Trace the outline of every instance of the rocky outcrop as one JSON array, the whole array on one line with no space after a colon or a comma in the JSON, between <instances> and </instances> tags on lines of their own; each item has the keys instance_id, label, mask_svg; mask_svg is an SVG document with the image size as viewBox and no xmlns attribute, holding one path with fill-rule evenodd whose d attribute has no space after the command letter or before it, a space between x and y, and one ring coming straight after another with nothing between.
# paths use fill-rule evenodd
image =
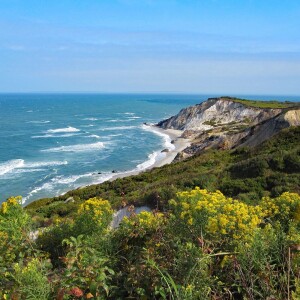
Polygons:
<instances>
[{"instance_id":1,"label":"rocky outcrop","mask_svg":"<svg viewBox=\"0 0 300 300\"><path fill-rule=\"evenodd\" d=\"M299 107L294 109L292 107L278 108L260 108L244 104L234 100L234 98L224 97L218 98L211 98L200 104L183 109L176 115L157 124L157 126L166 129L175 129L183 131L182 137L189 138L192 140L191 145L178 155L175 160L180 160L210 148L223 149L230 149L241 146L255 146L268 139L281 130L287 127L300 125L300 111Z\"/></svg>"},{"instance_id":2,"label":"rocky outcrop","mask_svg":"<svg viewBox=\"0 0 300 300\"><path fill-rule=\"evenodd\" d=\"M249 130L249 134L246 140L239 144L242 146L247 146L251 147L256 146L260 144L274 135L283 129L288 127L295 126L300 126L300 109L296 110L284 111L279 115L253 127Z\"/></svg>"},{"instance_id":3,"label":"rocky outcrop","mask_svg":"<svg viewBox=\"0 0 300 300\"><path fill-rule=\"evenodd\" d=\"M282 109L263 109L250 107L234 101L229 98L224 98L211 98L201 104L182 109L177 115L172 117L157 124L160 127L167 129L173 129L194 131L198 132L217 128L218 127L226 125L231 126L238 124L254 125L265 120L275 116L281 113Z\"/></svg>"}]
</instances>

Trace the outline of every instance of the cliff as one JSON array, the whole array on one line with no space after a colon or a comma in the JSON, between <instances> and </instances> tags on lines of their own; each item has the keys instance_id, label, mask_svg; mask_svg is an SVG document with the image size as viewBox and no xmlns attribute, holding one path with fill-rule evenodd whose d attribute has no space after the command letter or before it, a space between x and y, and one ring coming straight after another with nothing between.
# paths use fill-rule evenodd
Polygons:
<instances>
[{"instance_id":1,"label":"cliff","mask_svg":"<svg viewBox=\"0 0 300 300\"><path fill-rule=\"evenodd\" d=\"M191 146L187 148L176 159L184 158L200 152L209 148L226 149L230 149L241 146L247 146L252 147L257 145L270 138L284 128L300 125L300 109L299 104L295 103L265 102L259 102L227 97L222 97L218 98L211 98L200 104L183 109L176 115L166 120L160 122L156 125L165 129L175 129L183 131L182 137L189 138L192 140Z\"/></svg>"}]
</instances>

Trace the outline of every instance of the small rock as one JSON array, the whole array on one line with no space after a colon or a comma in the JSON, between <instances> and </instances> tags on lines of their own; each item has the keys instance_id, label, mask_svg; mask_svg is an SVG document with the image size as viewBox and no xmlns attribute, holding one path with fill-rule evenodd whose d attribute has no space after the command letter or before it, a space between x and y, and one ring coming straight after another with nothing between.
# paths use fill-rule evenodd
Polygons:
<instances>
[{"instance_id":1,"label":"small rock","mask_svg":"<svg viewBox=\"0 0 300 300\"><path fill-rule=\"evenodd\" d=\"M112 173L117 173L117 171L116 170L112 170Z\"/></svg>"},{"instance_id":2,"label":"small rock","mask_svg":"<svg viewBox=\"0 0 300 300\"><path fill-rule=\"evenodd\" d=\"M160 152L162 153L166 153L170 151L169 149L164 149Z\"/></svg>"}]
</instances>

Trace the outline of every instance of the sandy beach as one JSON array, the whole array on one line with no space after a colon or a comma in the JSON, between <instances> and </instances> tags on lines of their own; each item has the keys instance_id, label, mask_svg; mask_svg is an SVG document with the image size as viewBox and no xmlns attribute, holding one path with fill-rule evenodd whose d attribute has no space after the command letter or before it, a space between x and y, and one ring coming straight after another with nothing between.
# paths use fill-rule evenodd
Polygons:
<instances>
[{"instance_id":1,"label":"sandy beach","mask_svg":"<svg viewBox=\"0 0 300 300\"><path fill-rule=\"evenodd\" d=\"M108 180L112 181L118 178L121 178L138 174L156 167L160 167L164 165L169 164L173 161L177 154L182 151L190 145L190 141L189 139L181 138L180 136L182 135L183 131L179 130L169 129L163 129L153 125L147 125L153 131L155 131L162 134L168 135L173 142L171 143L174 145L174 149L169 149L168 151L164 152L165 149L161 149L162 153L163 154L161 158L156 161L155 162L155 163L145 169L141 170L134 170L121 173L117 173Z\"/></svg>"}]
</instances>

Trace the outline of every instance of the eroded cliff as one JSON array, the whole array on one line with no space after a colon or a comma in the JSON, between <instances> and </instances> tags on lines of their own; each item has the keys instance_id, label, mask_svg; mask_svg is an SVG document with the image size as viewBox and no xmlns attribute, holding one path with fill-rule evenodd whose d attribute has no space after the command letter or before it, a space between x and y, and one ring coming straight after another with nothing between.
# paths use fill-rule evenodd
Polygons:
<instances>
[{"instance_id":1,"label":"eroded cliff","mask_svg":"<svg viewBox=\"0 0 300 300\"><path fill-rule=\"evenodd\" d=\"M226 149L231 149L240 146L255 146L268 139L281 130L287 127L300 125L300 109L298 104L288 103L273 103L268 107L258 107L255 103L249 101L253 105L248 105L248 101L228 97L222 97L218 98L211 98L200 104L183 109L176 115L157 124L157 126L166 129L176 129L184 131L182 136L192 140L191 146L185 149L176 159L184 158L209 148Z\"/></svg>"}]
</instances>

